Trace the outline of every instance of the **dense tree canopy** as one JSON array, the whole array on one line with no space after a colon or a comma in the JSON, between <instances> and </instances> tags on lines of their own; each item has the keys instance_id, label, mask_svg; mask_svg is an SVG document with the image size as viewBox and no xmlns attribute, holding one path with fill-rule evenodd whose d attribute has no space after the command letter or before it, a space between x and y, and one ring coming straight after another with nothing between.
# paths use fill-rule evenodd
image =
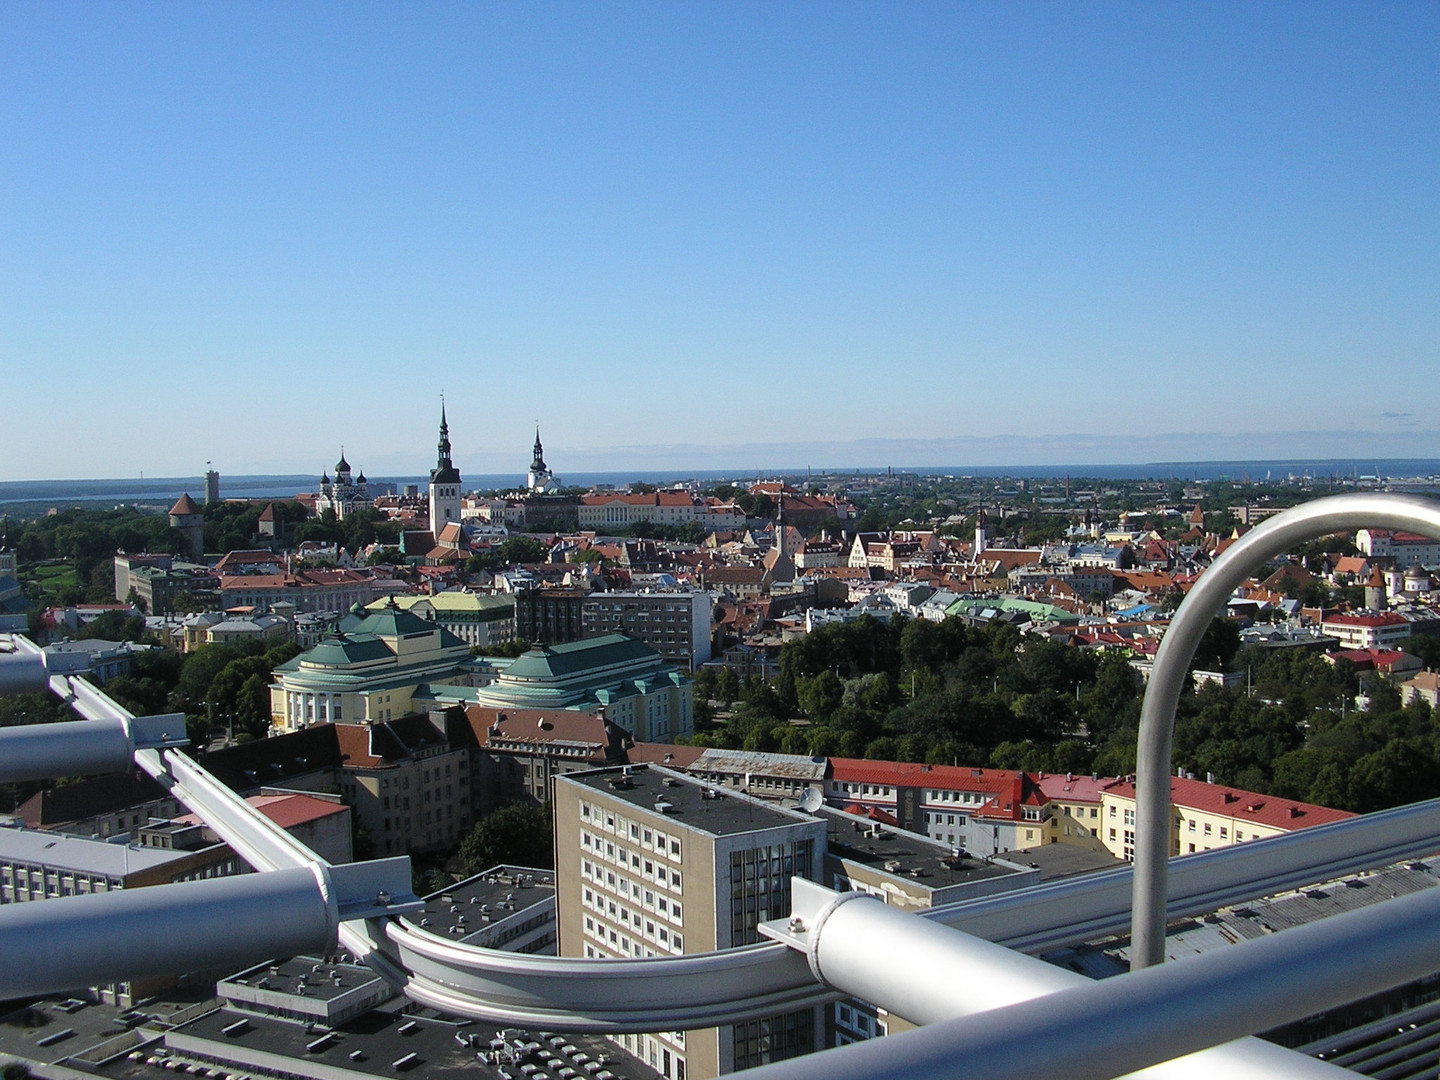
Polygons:
<instances>
[{"instance_id":1,"label":"dense tree canopy","mask_svg":"<svg viewBox=\"0 0 1440 1080\"><path fill-rule=\"evenodd\" d=\"M553 857L551 816L548 806L516 801L500 807L478 822L462 843L460 852L465 874L471 875L501 864L531 867L552 867Z\"/></svg>"}]
</instances>

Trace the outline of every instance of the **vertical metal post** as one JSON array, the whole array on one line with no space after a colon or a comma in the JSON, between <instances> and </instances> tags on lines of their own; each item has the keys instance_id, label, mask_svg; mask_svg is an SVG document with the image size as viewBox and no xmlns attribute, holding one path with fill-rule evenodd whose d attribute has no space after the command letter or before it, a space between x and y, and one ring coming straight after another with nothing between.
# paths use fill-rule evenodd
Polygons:
<instances>
[{"instance_id":1,"label":"vertical metal post","mask_svg":"<svg viewBox=\"0 0 1440 1080\"><path fill-rule=\"evenodd\" d=\"M1159 649L1143 702L1137 750L1136 823L1132 909L1132 970L1164 962L1166 875L1171 846L1172 812L1170 781L1175 713L1191 661L1211 620L1223 611L1235 588L1264 564L1301 543L1332 533L1370 527L1406 530L1440 539L1440 502L1420 496L1375 493L1332 496L1291 508L1265 521L1226 550L1206 570L1178 608Z\"/></svg>"}]
</instances>

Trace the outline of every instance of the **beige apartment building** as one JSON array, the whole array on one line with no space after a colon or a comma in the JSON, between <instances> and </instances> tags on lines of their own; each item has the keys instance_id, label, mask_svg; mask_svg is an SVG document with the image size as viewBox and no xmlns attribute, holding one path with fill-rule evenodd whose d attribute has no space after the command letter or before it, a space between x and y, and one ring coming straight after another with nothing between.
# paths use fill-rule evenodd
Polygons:
<instances>
[{"instance_id":1,"label":"beige apartment building","mask_svg":"<svg viewBox=\"0 0 1440 1080\"><path fill-rule=\"evenodd\" d=\"M705 952L758 942L758 923L789 914L791 876L821 881L826 822L731 790L721 790L677 772L655 766L626 766L555 777L554 801L560 955L582 957L645 957ZM672 1080L698 1080L811 1052L823 1045L823 1019L819 1008L806 1008L742 1023L692 1031L616 1036L618 1042Z\"/></svg>"},{"instance_id":2,"label":"beige apartment building","mask_svg":"<svg viewBox=\"0 0 1440 1080\"><path fill-rule=\"evenodd\" d=\"M1171 777L1171 794L1173 809L1172 855L1189 854L1261 839L1353 817L1352 813L1257 793L1185 777ZM1133 862L1136 800L1133 778L1113 780L1100 792L1101 827L1098 835L1112 855Z\"/></svg>"}]
</instances>

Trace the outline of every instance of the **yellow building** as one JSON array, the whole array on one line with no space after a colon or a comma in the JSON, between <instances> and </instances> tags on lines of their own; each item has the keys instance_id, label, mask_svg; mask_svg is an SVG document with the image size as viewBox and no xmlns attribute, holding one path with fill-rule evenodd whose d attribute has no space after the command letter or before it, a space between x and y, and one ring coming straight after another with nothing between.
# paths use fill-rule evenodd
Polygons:
<instances>
[{"instance_id":1,"label":"yellow building","mask_svg":"<svg viewBox=\"0 0 1440 1080\"><path fill-rule=\"evenodd\" d=\"M1171 777L1173 813L1171 855L1189 854L1256 840L1356 816L1346 812L1187 778ZM1133 861L1136 799L1133 778L1113 780L1101 791L1101 826L1099 836L1113 855Z\"/></svg>"},{"instance_id":2,"label":"yellow building","mask_svg":"<svg viewBox=\"0 0 1440 1080\"><path fill-rule=\"evenodd\" d=\"M335 722L369 723L394 719L412 713L411 699L418 686L473 686L489 677L481 673L483 665L471 660L469 645L448 631L392 604L367 615L362 607L341 623L339 632L275 670L271 686L272 722L279 732L290 732L316 723Z\"/></svg>"}]
</instances>

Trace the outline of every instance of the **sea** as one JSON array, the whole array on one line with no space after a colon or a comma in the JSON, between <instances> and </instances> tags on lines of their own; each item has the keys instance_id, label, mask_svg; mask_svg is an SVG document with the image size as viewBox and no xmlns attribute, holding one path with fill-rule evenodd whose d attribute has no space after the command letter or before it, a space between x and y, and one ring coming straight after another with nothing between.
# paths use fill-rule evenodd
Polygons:
<instances>
[{"instance_id":1,"label":"sea","mask_svg":"<svg viewBox=\"0 0 1440 1080\"><path fill-rule=\"evenodd\" d=\"M1387 480L1414 490L1440 491L1440 459L1281 459L1269 460L989 466L950 465L894 469L896 475L1036 479L1069 477L1072 481L1170 479L1185 481L1231 480L1253 482L1281 482L1288 479ZM199 499L204 491L203 477L195 476L119 479L0 481L0 507L107 505L169 506L185 491ZM628 471L566 474L566 482L581 487L620 487L637 481L659 485L693 480L708 485L725 482L750 483L757 477L753 471L719 470ZM221 495L228 498L281 499L316 490L318 478L309 474L221 476ZM874 477L887 474L886 466L848 469L808 470L804 468L765 470L765 477L814 478ZM519 473L465 476L467 490L508 490L524 484ZM369 477L372 494L416 484L424 492L429 476Z\"/></svg>"}]
</instances>

